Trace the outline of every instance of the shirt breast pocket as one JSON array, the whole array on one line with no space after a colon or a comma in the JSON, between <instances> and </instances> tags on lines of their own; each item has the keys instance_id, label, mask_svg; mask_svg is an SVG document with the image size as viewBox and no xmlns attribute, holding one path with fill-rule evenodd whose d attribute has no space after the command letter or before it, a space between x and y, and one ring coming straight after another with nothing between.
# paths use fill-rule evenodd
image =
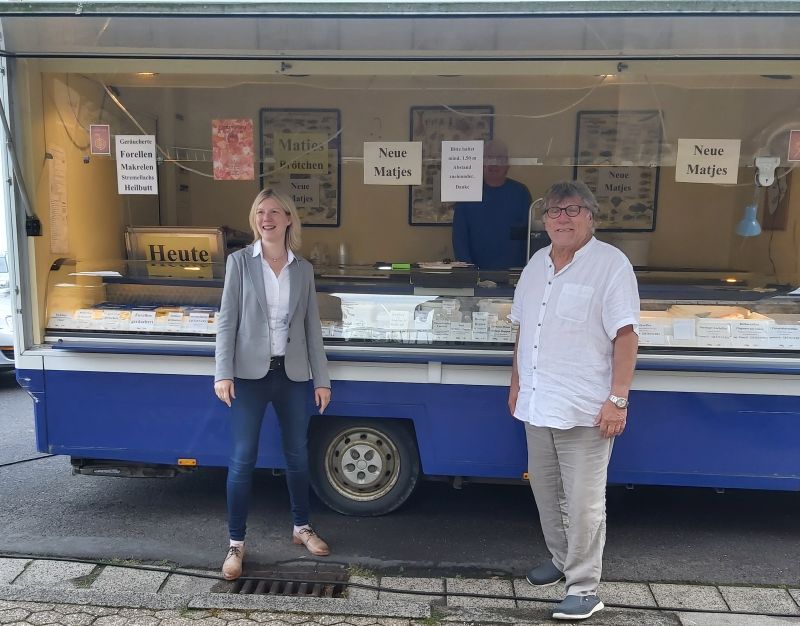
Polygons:
<instances>
[{"instance_id":1,"label":"shirt breast pocket","mask_svg":"<svg viewBox=\"0 0 800 626\"><path fill-rule=\"evenodd\" d=\"M578 323L582 323L586 321L594 291L593 287L578 284L568 283L563 286L557 305L556 311L557 316L563 319Z\"/></svg>"}]
</instances>

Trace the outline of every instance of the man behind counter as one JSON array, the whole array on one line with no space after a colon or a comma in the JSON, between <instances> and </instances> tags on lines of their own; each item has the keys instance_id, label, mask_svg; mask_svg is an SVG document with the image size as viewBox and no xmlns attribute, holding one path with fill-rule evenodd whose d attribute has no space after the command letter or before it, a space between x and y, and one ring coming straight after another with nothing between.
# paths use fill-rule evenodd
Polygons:
<instances>
[{"instance_id":1,"label":"man behind counter","mask_svg":"<svg viewBox=\"0 0 800 626\"><path fill-rule=\"evenodd\" d=\"M528 214L531 198L529 191L522 183L508 178L508 151L506 145L498 139L484 143L484 171L482 200L478 202L460 202L455 205L452 232L454 255L457 260L472 263L481 269L500 270L512 267L524 267L526 263L526 236L528 224Z\"/></svg>"}]
</instances>

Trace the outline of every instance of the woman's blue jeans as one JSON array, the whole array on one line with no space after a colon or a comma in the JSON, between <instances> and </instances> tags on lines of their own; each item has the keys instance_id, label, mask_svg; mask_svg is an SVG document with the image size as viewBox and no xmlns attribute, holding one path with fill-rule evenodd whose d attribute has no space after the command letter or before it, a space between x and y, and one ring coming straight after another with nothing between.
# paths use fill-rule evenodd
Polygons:
<instances>
[{"instance_id":1,"label":"woman's blue jeans","mask_svg":"<svg viewBox=\"0 0 800 626\"><path fill-rule=\"evenodd\" d=\"M258 454L258 445L263 418L268 404L272 403L278 418L284 455L287 463L286 474L294 525L299 526L309 523L309 482L307 436L310 419L306 406L307 382L296 382L289 379L281 367L270 371L262 380L235 379L234 390L236 397L232 402L231 421L233 440L233 452L230 458L227 481L227 498L230 539L244 541L251 493L252 477Z\"/></svg>"}]
</instances>

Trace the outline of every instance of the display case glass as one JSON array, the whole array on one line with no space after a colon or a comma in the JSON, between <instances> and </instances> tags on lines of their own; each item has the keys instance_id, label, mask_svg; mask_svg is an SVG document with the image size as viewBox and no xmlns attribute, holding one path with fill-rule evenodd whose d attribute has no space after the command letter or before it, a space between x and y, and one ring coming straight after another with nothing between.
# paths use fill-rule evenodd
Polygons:
<instances>
[{"instance_id":1,"label":"display case glass","mask_svg":"<svg viewBox=\"0 0 800 626\"><path fill-rule=\"evenodd\" d=\"M439 287L428 286L433 279L411 271L389 271L355 268L321 268L317 273L317 293L323 337L327 346L511 350L516 340L518 326L509 321L516 275L508 275L509 283L489 287L476 281L471 287L464 287L464 278L438 274ZM221 279L197 278L192 270L183 270L184 276L148 277L140 261L121 261L78 265L72 260L61 260L52 266L47 295L47 341L100 338L132 342L146 338L180 339L213 342L223 283ZM758 275L639 271L642 308L639 332L641 351L800 351L800 297L788 286L767 285ZM211 276L225 269L216 267Z\"/></svg>"},{"instance_id":2,"label":"display case glass","mask_svg":"<svg viewBox=\"0 0 800 626\"><path fill-rule=\"evenodd\" d=\"M148 276L147 261L123 261L80 263L67 259L60 259L51 266L46 297L46 340L101 337L134 340L149 337L180 337L212 340L216 332L216 321L222 290L223 279L201 278L197 274L224 275L224 264L206 264L208 272L198 271L200 264L173 267L169 277Z\"/></svg>"}]
</instances>

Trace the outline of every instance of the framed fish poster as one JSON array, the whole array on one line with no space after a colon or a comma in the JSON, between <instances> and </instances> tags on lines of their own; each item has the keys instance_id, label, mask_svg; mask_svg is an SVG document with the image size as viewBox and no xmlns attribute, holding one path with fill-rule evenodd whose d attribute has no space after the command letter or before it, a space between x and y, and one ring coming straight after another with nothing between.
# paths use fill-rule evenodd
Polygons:
<instances>
[{"instance_id":1,"label":"framed fish poster","mask_svg":"<svg viewBox=\"0 0 800 626\"><path fill-rule=\"evenodd\" d=\"M584 181L594 193L598 202L597 231L655 231L662 137L663 133L660 113L656 110L642 111L582 111L578 113L575 152L574 178Z\"/></svg>"},{"instance_id":2,"label":"framed fish poster","mask_svg":"<svg viewBox=\"0 0 800 626\"><path fill-rule=\"evenodd\" d=\"M340 111L335 109L262 108L260 114L261 187L278 187L290 195L296 204L303 226L318 226L337 227L340 223L341 141Z\"/></svg>"},{"instance_id":3,"label":"framed fish poster","mask_svg":"<svg viewBox=\"0 0 800 626\"><path fill-rule=\"evenodd\" d=\"M416 106L411 108L411 118L410 137L412 141L422 142L422 185L409 186L409 224L413 226L451 226L455 202L441 202L441 151L442 141L492 140L494 107L487 105L459 105L457 106Z\"/></svg>"}]
</instances>

